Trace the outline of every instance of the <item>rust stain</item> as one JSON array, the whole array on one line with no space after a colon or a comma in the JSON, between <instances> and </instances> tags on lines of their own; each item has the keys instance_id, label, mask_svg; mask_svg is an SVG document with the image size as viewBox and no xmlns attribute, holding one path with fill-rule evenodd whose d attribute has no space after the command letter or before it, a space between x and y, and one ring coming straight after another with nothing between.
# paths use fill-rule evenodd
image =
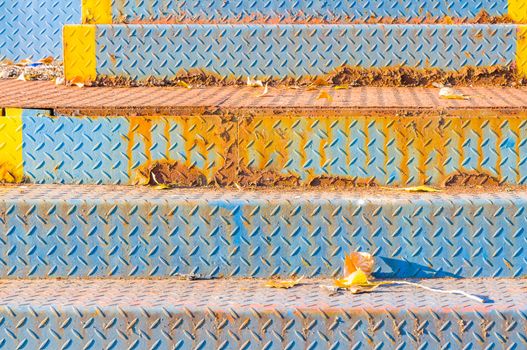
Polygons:
<instances>
[{"instance_id":1,"label":"rust stain","mask_svg":"<svg viewBox=\"0 0 527 350\"><path fill-rule=\"evenodd\" d=\"M401 184L407 184L409 177L409 168L408 164L409 160L409 155L408 153L409 149L408 145L410 141L410 135L408 131L408 124L401 126L394 131L396 135L395 140L396 138L397 149L399 150L401 159L400 158L399 166L401 178Z\"/></svg>"},{"instance_id":2,"label":"rust stain","mask_svg":"<svg viewBox=\"0 0 527 350\"><path fill-rule=\"evenodd\" d=\"M152 150L152 119L148 118L130 117L129 120L130 126L129 131L127 136L128 140L127 154L128 160L128 170L130 178L135 180L136 178L133 173L134 159L133 152L136 142L136 137L141 137L144 144L144 149L146 160L142 166L149 167L152 161L151 148ZM142 182L142 179L136 179L140 182Z\"/></svg>"},{"instance_id":3,"label":"rust stain","mask_svg":"<svg viewBox=\"0 0 527 350\"><path fill-rule=\"evenodd\" d=\"M326 149L328 146L332 137L331 132L331 118L325 118L322 120L317 121L322 124L321 129L324 132L320 140L318 152L319 152L319 166L322 171L326 173L330 173L330 169L327 169L328 165L328 159Z\"/></svg>"},{"instance_id":4,"label":"rust stain","mask_svg":"<svg viewBox=\"0 0 527 350\"><path fill-rule=\"evenodd\" d=\"M368 170L369 170L370 166L371 157L370 142L370 132L369 128L370 122L368 118L363 118L363 127L364 143L365 161L364 168Z\"/></svg>"},{"instance_id":5,"label":"rust stain","mask_svg":"<svg viewBox=\"0 0 527 350\"><path fill-rule=\"evenodd\" d=\"M170 123L168 119L169 118L164 118L164 126L163 133L165 140L166 144L165 145L165 159L168 160L170 159L171 144L172 144L171 140L170 127Z\"/></svg>"},{"instance_id":6,"label":"rust stain","mask_svg":"<svg viewBox=\"0 0 527 350\"><path fill-rule=\"evenodd\" d=\"M493 128L491 128L495 131L496 135L496 140L495 147L497 155L496 159L496 163L495 167L497 176L498 179L502 179L502 171L501 167L502 157L502 152L501 145L503 141L503 131L502 133L503 120L497 119L492 119L491 122L493 124Z\"/></svg>"},{"instance_id":7,"label":"rust stain","mask_svg":"<svg viewBox=\"0 0 527 350\"><path fill-rule=\"evenodd\" d=\"M489 24L516 23L509 15L493 16L484 10L480 11L477 15L470 17L434 16L428 13L410 19L403 17L377 16L371 15L365 18L356 18L356 16L340 16L334 18L326 19L319 16L313 16L300 11L290 15L266 15L259 12L248 12L243 14L243 16L221 16L221 20L210 19L195 15L188 11L178 11L172 15L158 15L147 18L135 17L129 19L122 15L118 19L120 24L234 24L343 24L444 24ZM124 14L124 6L119 6L120 14ZM148 13L155 13L151 5ZM120 4L124 0L118 0Z\"/></svg>"},{"instance_id":8,"label":"rust stain","mask_svg":"<svg viewBox=\"0 0 527 350\"><path fill-rule=\"evenodd\" d=\"M384 185L389 176L388 166L397 167L399 176L393 185L406 185L413 175L415 183L447 186L499 186L502 175L499 164L502 158L500 153L496 166L497 172L493 172L493 164L485 164L484 143L487 128L496 134L495 148L502 143L504 137L502 128L509 127L519 141L515 143L517 169L520 163L521 118L476 118L454 117L394 117L389 116L370 119L360 116L338 117L327 115L318 117L298 116L218 117L130 118L130 128L128 136L129 171L150 184L164 183L179 186L275 186L282 187L307 186L330 188L342 188ZM356 177L356 165L349 167L352 157L350 145L358 136L365 155L364 166L369 169L374 155L385 153L377 163L387 178ZM163 159L152 159L151 148L155 146L152 133L157 124L160 128L160 133L166 141ZM471 148L477 148L477 166L469 168L463 165L466 160L465 148L467 140L472 140ZM337 175L332 167L333 157L344 156L349 175ZM172 156L180 159L171 159L171 125L177 125L182 142ZM134 148L139 144L144 148L145 161L136 169L132 169L137 159L133 159ZM372 144L372 132L383 133L384 139L378 143ZM456 162L448 167L456 169L456 173L447 173L445 165L448 156ZM308 151L315 139L314 150ZM519 168L516 173L520 179Z\"/></svg>"},{"instance_id":9,"label":"rust stain","mask_svg":"<svg viewBox=\"0 0 527 350\"><path fill-rule=\"evenodd\" d=\"M473 131L477 137L477 149L478 155L477 170L478 172L482 172L483 167L484 155L483 150L484 134L484 129L487 125L487 122L483 122L480 118L474 118L471 123L470 127Z\"/></svg>"},{"instance_id":10,"label":"rust stain","mask_svg":"<svg viewBox=\"0 0 527 350\"><path fill-rule=\"evenodd\" d=\"M526 80L519 74L516 65L499 65L483 67L466 66L456 71L430 67L426 68L418 68L406 66L375 68L366 68L348 65L336 68L324 75L296 77L269 77L265 82L270 86L317 86L338 85L384 87L405 87L430 86L434 83L440 83L458 86L522 86L527 84ZM247 81L243 77L231 76L221 76L204 68L196 68L186 71L182 70L173 76L161 78L149 77L145 79L137 80L125 77L109 76L100 75L90 86L103 86L107 87L118 86L134 87L139 86L179 86L183 83L196 87L213 86L245 86Z\"/></svg>"}]
</instances>

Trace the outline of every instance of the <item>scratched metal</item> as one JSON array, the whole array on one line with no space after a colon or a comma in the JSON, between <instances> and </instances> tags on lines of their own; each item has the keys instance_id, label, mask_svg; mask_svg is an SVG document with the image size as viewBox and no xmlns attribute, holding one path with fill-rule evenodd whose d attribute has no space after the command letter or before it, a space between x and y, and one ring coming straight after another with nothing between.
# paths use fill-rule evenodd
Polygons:
<instances>
[{"instance_id":1,"label":"scratched metal","mask_svg":"<svg viewBox=\"0 0 527 350\"><path fill-rule=\"evenodd\" d=\"M454 174L483 174L480 185L502 183L524 185L527 181L527 121L522 115L511 116L465 117L390 117L332 116L314 117L292 116L257 116L250 118L239 117L227 120L217 116L189 117L23 117L23 141L24 173L30 181L38 183L131 184L141 183L141 169L160 161L177 161L188 167L198 168L211 184L221 171L238 164L241 170L247 168L262 174L269 171L279 175L298 177L300 182L308 184L326 177L354 181L358 183L371 182L381 185L441 185ZM232 184L241 179L241 172L230 179Z\"/></svg>"},{"instance_id":2,"label":"scratched metal","mask_svg":"<svg viewBox=\"0 0 527 350\"><path fill-rule=\"evenodd\" d=\"M81 0L26 0L22 1L6 0L0 0L0 61L6 59L16 61L29 58L36 60L50 56L57 58L62 58L62 27L67 23L71 24L80 23L81 15Z\"/></svg>"},{"instance_id":3,"label":"scratched metal","mask_svg":"<svg viewBox=\"0 0 527 350\"><path fill-rule=\"evenodd\" d=\"M288 22L324 21L329 22L351 22L358 21L390 19L410 20L414 19L431 20L447 17L459 19L472 19L484 11L493 16L503 16L508 14L508 0L458 0L454 1L440 0L411 0L407 1L377 0L368 1L348 0L339 1L319 0L304 1L294 0L270 0L260 1L248 0L226 1L214 1L192 0L187 1L171 0L113 0L112 5L114 23L139 21L148 22L152 21L193 22L213 22L217 23L234 22L243 23L251 21Z\"/></svg>"},{"instance_id":4,"label":"scratched metal","mask_svg":"<svg viewBox=\"0 0 527 350\"><path fill-rule=\"evenodd\" d=\"M212 276L259 277L301 275L311 277L340 275L344 254L357 250L370 252L377 257L376 276L394 278L415 277L520 277L527 272L527 236L523 233L526 225L527 191L457 194L447 192L438 194L403 194L391 191L370 192L274 191L177 190L165 191L140 187L77 186L69 185L26 185L19 187L0 187L0 276L5 278L34 277L170 276L189 273Z\"/></svg>"},{"instance_id":5,"label":"scratched metal","mask_svg":"<svg viewBox=\"0 0 527 350\"><path fill-rule=\"evenodd\" d=\"M33 281L22 280L18 281L2 281L0 288L0 331L3 346L7 349L155 349L159 350L182 349L435 349L525 349L527 345L525 330L527 326L526 280L438 280L422 282L428 286L446 289L454 288L488 297L486 304L477 303L462 296L440 295L407 286L384 286L373 294L353 295L346 293L330 296L319 287L332 281L307 281L304 285L287 290L265 288L262 281L247 280L186 281L164 280L77 280Z\"/></svg>"},{"instance_id":6,"label":"scratched metal","mask_svg":"<svg viewBox=\"0 0 527 350\"><path fill-rule=\"evenodd\" d=\"M363 67L391 67L403 65L419 68L433 67L454 70L467 66L507 66L516 61L517 27L513 25L386 25L198 25L97 25L96 30L96 76L116 76L136 79L172 77L182 70L197 68L226 77L254 76L293 77L318 75L325 74L344 64Z\"/></svg>"}]
</instances>

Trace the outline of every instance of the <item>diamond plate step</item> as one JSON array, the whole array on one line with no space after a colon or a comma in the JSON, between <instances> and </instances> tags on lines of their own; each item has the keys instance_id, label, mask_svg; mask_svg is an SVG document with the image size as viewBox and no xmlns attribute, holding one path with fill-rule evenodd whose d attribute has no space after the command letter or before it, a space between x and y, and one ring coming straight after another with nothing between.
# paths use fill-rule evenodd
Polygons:
<instances>
[{"instance_id":1,"label":"diamond plate step","mask_svg":"<svg viewBox=\"0 0 527 350\"><path fill-rule=\"evenodd\" d=\"M68 280L0 281L0 331L2 344L9 349L41 349L329 349L524 349L527 345L525 330L527 326L527 280L470 280L435 280L422 282L427 286L445 289L458 289L487 297L487 304L476 303L462 296L436 294L407 286L385 286L373 293L360 295L341 294L330 296L319 286L332 281L307 281L302 285L289 290L263 288L264 281L227 279L208 281L149 280Z\"/></svg>"},{"instance_id":2,"label":"diamond plate step","mask_svg":"<svg viewBox=\"0 0 527 350\"><path fill-rule=\"evenodd\" d=\"M36 60L51 56L58 59L62 58L62 27L67 23L72 24L81 23L81 0L26 0L22 1L0 0L0 61L7 59L14 61L30 58Z\"/></svg>"},{"instance_id":3,"label":"diamond plate step","mask_svg":"<svg viewBox=\"0 0 527 350\"><path fill-rule=\"evenodd\" d=\"M409 0L405 1L381 0L366 1L348 0L339 1L327 0L300 1L296 0L274 0L256 1L252 0L220 1L215 2L199 0L180 1L176 0L147 0L143 1L127 0L112 1L108 0L83 0L83 23L98 23L102 24L154 22L169 23L201 23L205 22L226 23L266 22L275 23L298 23L311 22L316 23L325 22L330 23L374 21L378 22L409 21L425 21L429 22L445 20L453 21L474 20L484 11L491 16L509 16L511 20L526 21L527 7L522 0L474 0L470 1L424 0Z\"/></svg>"},{"instance_id":4,"label":"diamond plate step","mask_svg":"<svg viewBox=\"0 0 527 350\"><path fill-rule=\"evenodd\" d=\"M408 194L379 189L347 192L317 191L288 191L281 189L270 191L180 190L157 190L144 187L70 186L0 186L0 276L5 278L32 277L128 277L159 277L190 273L211 276L257 277L301 275L308 277L340 275L344 254L357 250L372 252L379 262L376 277L521 277L527 272L525 221L527 192L498 190L487 193L460 193L449 191L436 194Z\"/></svg>"},{"instance_id":5,"label":"diamond plate step","mask_svg":"<svg viewBox=\"0 0 527 350\"><path fill-rule=\"evenodd\" d=\"M80 78L87 80L114 78L136 80L144 80L150 78L169 79L191 69L197 69L224 78L254 76L280 78L324 75L343 65L378 68L408 66L416 69L435 68L453 71L465 67L517 67L519 74L525 75L526 69L524 50L527 36L524 32L524 26L506 25L280 25L241 24L237 25L100 25L66 26L64 30L65 54L65 73L67 79Z\"/></svg>"}]
</instances>

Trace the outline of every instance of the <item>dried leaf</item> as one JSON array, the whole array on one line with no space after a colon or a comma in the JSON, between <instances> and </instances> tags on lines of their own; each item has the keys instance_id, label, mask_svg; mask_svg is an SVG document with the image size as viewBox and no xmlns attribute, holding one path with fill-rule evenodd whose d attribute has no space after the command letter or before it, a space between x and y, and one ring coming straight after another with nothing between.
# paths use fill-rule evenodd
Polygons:
<instances>
[{"instance_id":1,"label":"dried leaf","mask_svg":"<svg viewBox=\"0 0 527 350\"><path fill-rule=\"evenodd\" d=\"M344 266L344 275L348 276L356 271L360 269L362 271L368 276L372 274L375 264L374 258L371 254L363 252L353 252L345 257Z\"/></svg>"},{"instance_id":2,"label":"dried leaf","mask_svg":"<svg viewBox=\"0 0 527 350\"><path fill-rule=\"evenodd\" d=\"M269 92L268 84L266 82L264 89L264 91L259 95L256 97L261 97L266 96Z\"/></svg>"},{"instance_id":3,"label":"dried leaf","mask_svg":"<svg viewBox=\"0 0 527 350\"><path fill-rule=\"evenodd\" d=\"M331 95L326 91L322 91L317 98L318 99L326 99L331 102L333 99Z\"/></svg>"},{"instance_id":4,"label":"dried leaf","mask_svg":"<svg viewBox=\"0 0 527 350\"><path fill-rule=\"evenodd\" d=\"M177 86L182 87L188 89L192 89L192 86L184 81L179 80L177 83Z\"/></svg>"},{"instance_id":5,"label":"dried leaf","mask_svg":"<svg viewBox=\"0 0 527 350\"><path fill-rule=\"evenodd\" d=\"M347 85L338 85L333 88L336 90L344 90L349 89L349 86Z\"/></svg>"},{"instance_id":6,"label":"dried leaf","mask_svg":"<svg viewBox=\"0 0 527 350\"><path fill-rule=\"evenodd\" d=\"M54 58L50 56L47 57L42 59L37 62L47 65L51 65L54 61Z\"/></svg>"},{"instance_id":7,"label":"dried leaf","mask_svg":"<svg viewBox=\"0 0 527 350\"><path fill-rule=\"evenodd\" d=\"M317 77L312 83L312 85L320 87L327 86L329 85L328 81L321 77Z\"/></svg>"},{"instance_id":8,"label":"dried leaf","mask_svg":"<svg viewBox=\"0 0 527 350\"><path fill-rule=\"evenodd\" d=\"M292 280L270 280L264 285L267 287L271 288L288 289L292 288L296 286L302 281L303 277L302 277Z\"/></svg>"},{"instance_id":9,"label":"dried leaf","mask_svg":"<svg viewBox=\"0 0 527 350\"><path fill-rule=\"evenodd\" d=\"M166 190L174 188L170 185L166 184L160 184L153 187L153 188L157 190Z\"/></svg>"},{"instance_id":10,"label":"dried leaf","mask_svg":"<svg viewBox=\"0 0 527 350\"><path fill-rule=\"evenodd\" d=\"M71 85L74 85L80 88L84 87L85 85L85 84L82 78L78 76L75 76L70 82Z\"/></svg>"},{"instance_id":11,"label":"dried leaf","mask_svg":"<svg viewBox=\"0 0 527 350\"><path fill-rule=\"evenodd\" d=\"M34 63L30 60L32 59L24 59L20 61L17 64L22 66L26 66L31 64Z\"/></svg>"},{"instance_id":12,"label":"dried leaf","mask_svg":"<svg viewBox=\"0 0 527 350\"><path fill-rule=\"evenodd\" d=\"M398 189L404 191L409 192L441 192L441 190L431 187L423 185L419 186L403 188Z\"/></svg>"},{"instance_id":13,"label":"dried leaf","mask_svg":"<svg viewBox=\"0 0 527 350\"><path fill-rule=\"evenodd\" d=\"M247 86L252 87L264 87L264 85L262 81L260 80L254 80L249 77L247 77Z\"/></svg>"},{"instance_id":14,"label":"dried leaf","mask_svg":"<svg viewBox=\"0 0 527 350\"><path fill-rule=\"evenodd\" d=\"M312 84L310 85L306 88L307 91L311 91L318 90L318 87Z\"/></svg>"},{"instance_id":15,"label":"dried leaf","mask_svg":"<svg viewBox=\"0 0 527 350\"><path fill-rule=\"evenodd\" d=\"M371 284L368 280L368 276L366 273L359 269L345 277L345 278L335 280L335 285L340 288L346 288L361 286L367 286Z\"/></svg>"},{"instance_id":16,"label":"dried leaf","mask_svg":"<svg viewBox=\"0 0 527 350\"><path fill-rule=\"evenodd\" d=\"M468 100L471 98L470 97L463 94L463 93L452 88L446 87L444 87L440 89L439 93L439 97L443 99L462 100Z\"/></svg>"}]
</instances>

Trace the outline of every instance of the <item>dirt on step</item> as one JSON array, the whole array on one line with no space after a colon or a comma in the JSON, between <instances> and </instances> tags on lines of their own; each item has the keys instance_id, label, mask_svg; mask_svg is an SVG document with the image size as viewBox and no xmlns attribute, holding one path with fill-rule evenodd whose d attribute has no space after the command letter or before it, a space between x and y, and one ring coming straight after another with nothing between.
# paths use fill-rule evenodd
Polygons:
<instances>
[{"instance_id":1,"label":"dirt on step","mask_svg":"<svg viewBox=\"0 0 527 350\"><path fill-rule=\"evenodd\" d=\"M443 187L466 187L483 186L496 187L501 185L500 181L495 177L487 174L475 172L458 172L460 173L453 174L446 178L443 183Z\"/></svg>"},{"instance_id":2,"label":"dirt on step","mask_svg":"<svg viewBox=\"0 0 527 350\"><path fill-rule=\"evenodd\" d=\"M317 88L327 86L341 86L346 85L350 87L368 86L379 87L430 87L433 83L437 83L449 86L503 86L515 87L525 85L527 81L518 75L515 64L507 66L473 67L465 67L456 71L445 70L437 68L419 68L403 66L378 68L365 68L347 65L339 67L325 75L300 77L264 78L262 83L276 87ZM150 86L161 87L176 86L190 88L197 88L209 86L245 86L247 77L222 77L215 73L199 69L195 69L188 71L182 71L169 78L160 78L152 77L142 80L138 80L122 77L101 76L94 82L87 83L91 86L118 87L129 87Z\"/></svg>"},{"instance_id":3,"label":"dirt on step","mask_svg":"<svg viewBox=\"0 0 527 350\"><path fill-rule=\"evenodd\" d=\"M207 177L194 167L189 167L177 161L158 161L153 164L142 172L148 179L148 184L152 185L169 184L178 187L199 187L207 185Z\"/></svg>"}]
</instances>

